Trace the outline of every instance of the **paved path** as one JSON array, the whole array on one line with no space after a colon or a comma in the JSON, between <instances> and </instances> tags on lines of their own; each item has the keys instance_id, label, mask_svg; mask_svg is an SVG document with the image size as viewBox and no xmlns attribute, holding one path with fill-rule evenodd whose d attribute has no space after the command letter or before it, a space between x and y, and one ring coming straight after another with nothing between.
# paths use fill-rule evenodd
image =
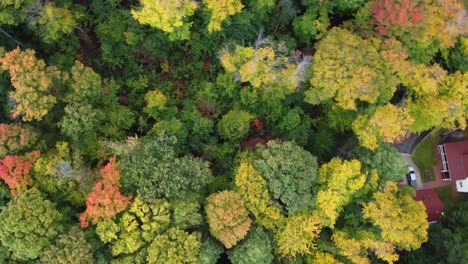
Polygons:
<instances>
[{"instance_id":1,"label":"paved path","mask_svg":"<svg viewBox=\"0 0 468 264\"><path fill-rule=\"evenodd\" d=\"M423 132L425 133L417 134L410 134L404 141L399 144L393 144L393 145L400 153L405 154L411 154L414 149L414 147L429 133L427 132Z\"/></svg>"}]
</instances>

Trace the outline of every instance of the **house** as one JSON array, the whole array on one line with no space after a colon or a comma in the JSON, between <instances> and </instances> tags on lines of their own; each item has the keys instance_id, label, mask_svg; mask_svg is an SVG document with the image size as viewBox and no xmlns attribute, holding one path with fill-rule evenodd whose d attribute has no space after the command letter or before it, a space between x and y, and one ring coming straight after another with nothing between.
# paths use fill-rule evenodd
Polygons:
<instances>
[{"instance_id":1,"label":"house","mask_svg":"<svg viewBox=\"0 0 468 264\"><path fill-rule=\"evenodd\" d=\"M439 152L441 158L442 164L441 175L442 173L442 180L447 181L451 181L456 183L456 187L458 192L468 192L468 140L464 140L466 141L452 142L443 144L438 146Z\"/></svg>"},{"instance_id":2,"label":"house","mask_svg":"<svg viewBox=\"0 0 468 264\"><path fill-rule=\"evenodd\" d=\"M428 219L427 219L429 223L434 223L438 221L441 214L443 214L443 205L437 192L433 189L419 189L421 190L416 190L416 195L415 200L420 201L422 201L426 208L427 216L428 214Z\"/></svg>"}]
</instances>

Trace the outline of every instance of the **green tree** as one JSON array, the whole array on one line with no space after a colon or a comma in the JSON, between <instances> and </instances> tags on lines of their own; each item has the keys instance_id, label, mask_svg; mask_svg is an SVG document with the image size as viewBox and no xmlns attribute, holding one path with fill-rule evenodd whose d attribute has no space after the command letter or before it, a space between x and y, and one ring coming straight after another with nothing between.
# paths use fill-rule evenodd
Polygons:
<instances>
[{"instance_id":1,"label":"green tree","mask_svg":"<svg viewBox=\"0 0 468 264\"><path fill-rule=\"evenodd\" d=\"M239 243L238 245L228 252L229 260L234 264L247 264L251 263L268 264L272 263L274 258L273 253L273 245L270 234L261 228L259 227L253 227L247 236L245 240Z\"/></svg>"},{"instance_id":2,"label":"green tree","mask_svg":"<svg viewBox=\"0 0 468 264\"><path fill-rule=\"evenodd\" d=\"M178 199L171 201L171 206L173 213L173 222L174 226L184 229L195 228L202 224L201 205L197 200L196 202L196 197L190 199L184 196L184 199Z\"/></svg>"},{"instance_id":3,"label":"green tree","mask_svg":"<svg viewBox=\"0 0 468 264\"><path fill-rule=\"evenodd\" d=\"M157 235L149 247L148 252L147 263L153 264L154 263L166 263L170 264L183 263L197 263L201 245L201 239L200 234L195 232L190 234L178 228L172 228L160 235Z\"/></svg>"},{"instance_id":4,"label":"green tree","mask_svg":"<svg viewBox=\"0 0 468 264\"><path fill-rule=\"evenodd\" d=\"M269 193L282 204L284 204L286 210L290 213L301 211L311 208L314 202L315 191L313 187L317 185L317 169L318 165L315 157L307 151L291 142L286 142L280 143L273 141L269 141L265 147L258 148L256 152L259 158L254 162L254 166L267 181Z\"/></svg>"},{"instance_id":5,"label":"green tree","mask_svg":"<svg viewBox=\"0 0 468 264\"><path fill-rule=\"evenodd\" d=\"M26 125L10 124L0 124L0 159L8 155L12 155L25 154L25 152L30 151L41 145L40 144L39 132L33 127Z\"/></svg>"},{"instance_id":6,"label":"green tree","mask_svg":"<svg viewBox=\"0 0 468 264\"><path fill-rule=\"evenodd\" d=\"M216 264L220 256L224 251L224 249L222 245L217 242L214 239L208 238L202 242L199 258L199 263L202 264Z\"/></svg>"},{"instance_id":7,"label":"green tree","mask_svg":"<svg viewBox=\"0 0 468 264\"><path fill-rule=\"evenodd\" d=\"M363 170L369 173L374 169L376 169L380 178L380 182L384 183L387 181L400 181L407 171L407 163L396 149L390 145L386 144L380 144L378 148L373 152L368 150L364 148L358 148L352 153L352 157L357 159L361 162Z\"/></svg>"},{"instance_id":8,"label":"green tree","mask_svg":"<svg viewBox=\"0 0 468 264\"><path fill-rule=\"evenodd\" d=\"M79 153L70 150L68 143L64 142L57 142L55 148L50 150L37 159L34 165L32 174L39 188L52 196L55 201L68 201L75 205L81 206L85 204L87 195L92 189L95 182L95 176L89 167L85 165L83 160Z\"/></svg>"},{"instance_id":9,"label":"green tree","mask_svg":"<svg viewBox=\"0 0 468 264\"><path fill-rule=\"evenodd\" d=\"M248 212L240 195L233 191L224 191L222 192L210 195L206 200L206 206L205 208L210 229L211 234L216 238L223 243L225 247L229 249L235 245L246 236L250 228L252 221L248 216Z\"/></svg>"},{"instance_id":10,"label":"green tree","mask_svg":"<svg viewBox=\"0 0 468 264\"><path fill-rule=\"evenodd\" d=\"M231 110L222 117L218 124L218 133L224 138L231 141L235 142L241 140L246 137L249 131L250 127L250 123L253 119L253 116L249 113L243 110Z\"/></svg>"},{"instance_id":11,"label":"green tree","mask_svg":"<svg viewBox=\"0 0 468 264\"><path fill-rule=\"evenodd\" d=\"M26 261L34 259L40 256L49 246L62 228L61 222L62 216L56 209L54 204L44 198L44 197L37 189L33 188L13 199L0 213L0 219L3 224L0 227L0 241L12 254L13 259Z\"/></svg>"},{"instance_id":12,"label":"green tree","mask_svg":"<svg viewBox=\"0 0 468 264\"><path fill-rule=\"evenodd\" d=\"M58 239L42 254L40 259L42 263L59 264L91 264L95 262L92 252L93 250L91 245L86 241L84 233L77 226L73 226L67 234L59 235Z\"/></svg>"}]
</instances>

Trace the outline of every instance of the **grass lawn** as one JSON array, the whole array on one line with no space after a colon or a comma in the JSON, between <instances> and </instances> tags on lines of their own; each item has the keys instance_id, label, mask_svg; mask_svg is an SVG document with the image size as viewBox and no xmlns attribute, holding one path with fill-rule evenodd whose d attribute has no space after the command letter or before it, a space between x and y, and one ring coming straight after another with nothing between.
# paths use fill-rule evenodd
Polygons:
<instances>
[{"instance_id":1,"label":"grass lawn","mask_svg":"<svg viewBox=\"0 0 468 264\"><path fill-rule=\"evenodd\" d=\"M439 131L434 131L429 134L426 138L417 145L413 153L412 158L417 167L420 169L421 174L421 178L423 182L428 182L436 180L433 168L438 163L437 156L436 147L438 138L440 133Z\"/></svg>"},{"instance_id":2,"label":"grass lawn","mask_svg":"<svg viewBox=\"0 0 468 264\"><path fill-rule=\"evenodd\" d=\"M444 187L439 187L434 189L439 195L439 196L441 200L444 205L444 211L446 212L451 210L451 208L453 208L456 203L456 199L458 199L453 195L451 186L442 186Z\"/></svg>"}]
</instances>

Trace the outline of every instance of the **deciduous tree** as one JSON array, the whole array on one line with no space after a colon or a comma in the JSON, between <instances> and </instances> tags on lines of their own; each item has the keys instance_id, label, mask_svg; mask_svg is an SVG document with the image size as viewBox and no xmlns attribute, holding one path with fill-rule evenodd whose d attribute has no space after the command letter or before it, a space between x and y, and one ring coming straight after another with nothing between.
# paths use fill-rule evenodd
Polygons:
<instances>
[{"instance_id":1,"label":"deciduous tree","mask_svg":"<svg viewBox=\"0 0 468 264\"><path fill-rule=\"evenodd\" d=\"M376 192L373 196L374 200L365 205L363 209L363 217L368 220L381 229L381 235L384 240L388 240L400 249L411 250L417 249L428 239L427 232L428 227L427 216L424 205L419 201L413 200L414 190L408 187L398 188L397 184L393 182L388 182L381 192Z\"/></svg>"},{"instance_id":2,"label":"deciduous tree","mask_svg":"<svg viewBox=\"0 0 468 264\"><path fill-rule=\"evenodd\" d=\"M29 178L29 173L37 158L39 157L40 153L39 151L28 152L25 156L7 156L3 159L0 160L0 178L5 181L9 188L12 196L16 196L26 191L27 190L27 186L31 184L31 178Z\"/></svg>"},{"instance_id":3,"label":"deciduous tree","mask_svg":"<svg viewBox=\"0 0 468 264\"><path fill-rule=\"evenodd\" d=\"M249 82L255 88L259 89L270 98L277 98L282 99L287 95L294 92L298 85L297 70L297 65L289 61L287 57L280 52L276 52L274 47L268 46L260 47L256 48L252 47L248 47L236 46L235 50L231 51L227 50L222 51L220 59L222 65L227 72L237 75L242 82ZM285 49L280 44L278 49Z\"/></svg>"},{"instance_id":4,"label":"deciduous tree","mask_svg":"<svg viewBox=\"0 0 468 264\"><path fill-rule=\"evenodd\" d=\"M12 110L12 114L15 118L21 116L24 121L41 120L47 114L50 109L56 102L56 98L53 94L54 82L58 75L57 69L51 66L47 66L43 60L36 58L34 50L27 49L23 52L19 47L6 53L4 57L0 59L0 64L4 70L8 71L11 77L11 83L15 89L10 95L16 102L15 108Z\"/></svg>"},{"instance_id":5,"label":"deciduous tree","mask_svg":"<svg viewBox=\"0 0 468 264\"><path fill-rule=\"evenodd\" d=\"M315 157L307 151L291 142L285 142L281 143L273 141L269 141L266 146L257 149L258 159L254 162L254 166L267 181L268 189L273 198L285 205L285 209L290 213L298 212L313 207L315 192L314 187L317 181L317 162Z\"/></svg>"},{"instance_id":6,"label":"deciduous tree","mask_svg":"<svg viewBox=\"0 0 468 264\"><path fill-rule=\"evenodd\" d=\"M235 245L246 236L250 228L252 221L249 217L242 198L237 192L231 191L224 191L209 196L206 201L206 212L211 234L224 244L225 247L229 249Z\"/></svg>"},{"instance_id":7,"label":"deciduous tree","mask_svg":"<svg viewBox=\"0 0 468 264\"><path fill-rule=\"evenodd\" d=\"M248 210L255 216L256 223L268 229L274 229L278 224L282 222L283 216L281 212L281 208L278 206L271 200L266 181L253 166L246 162L241 162L237 170L235 178L235 183L239 193L242 197Z\"/></svg>"},{"instance_id":8,"label":"deciduous tree","mask_svg":"<svg viewBox=\"0 0 468 264\"><path fill-rule=\"evenodd\" d=\"M359 140L361 145L369 149L374 150L377 148L379 142L392 143L400 143L409 133L414 120L409 110L405 107L398 107L389 103L383 106L379 106L372 115L360 115L353 123L353 129Z\"/></svg>"},{"instance_id":9,"label":"deciduous tree","mask_svg":"<svg viewBox=\"0 0 468 264\"><path fill-rule=\"evenodd\" d=\"M350 200L352 195L363 187L367 178L361 171L361 163L357 160L344 161L339 158L333 158L331 161L321 166L319 172L319 179L322 186L321 190L317 194L316 203L318 210L318 215L322 216L323 225L333 228L341 210Z\"/></svg>"},{"instance_id":10,"label":"deciduous tree","mask_svg":"<svg viewBox=\"0 0 468 264\"><path fill-rule=\"evenodd\" d=\"M45 199L38 189L32 188L12 200L0 213L0 221L3 223L0 226L0 241L12 254L13 259L25 261L34 259L40 256L48 247L62 229L60 222L62 217L55 207L53 203Z\"/></svg>"},{"instance_id":11,"label":"deciduous tree","mask_svg":"<svg viewBox=\"0 0 468 264\"><path fill-rule=\"evenodd\" d=\"M137 10L132 10L131 13L136 20L142 24L146 24L168 33L171 40L185 40L190 38L190 29L192 22L187 21L190 16L192 16L199 6L197 2L193 0L158 0L154 1L146 0L140 0L142 6Z\"/></svg>"},{"instance_id":12,"label":"deciduous tree","mask_svg":"<svg viewBox=\"0 0 468 264\"><path fill-rule=\"evenodd\" d=\"M208 26L208 32L216 31L220 31L221 29L222 22L227 19L231 16L241 11L244 6L240 0L225 0L221 1L211 0L203 0L203 1L207 8L211 13L210 20Z\"/></svg>"},{"instance_id":13,"label":"deciduous tree","mask_svg":"<svg viewBox=\"0 0 468 264\"><path fill-rule=\"evenodd\" d=\"M392 96L396 88L397 82L396 78L392 77L388 68L381 59L377 50L370 40L365 40L345 29L335 27L329 31L327 36L320 41L317 45L313 60L314 60L313 75L310 81L312 88L305 93L305 101L312 104L317 104L330 99L334 99L341 108L355 110L357 107L356 102L358 100L370 103L375 103L379 101L388 101Z\"/></svg>"},{"instance_id":14,"label":"deciduous tree","mask_svg":"<svg viewBox=\"0 0 468 264\"><path fill-rule=\"evenodd\" d=\"M0 124L0 159L8 155L14 155L23 154L24 151L32 150L39 142L39 136L38 131L32 127L27 125L7 124Z\"/></svg>"},{"instance_id":15,"label":"deciduous tree","mask_svg":"<svg viewBox=\"0 0 468 264\"><path fill-rule=\"evenodd\" d=\"M82 227L85 228L89 225L88 220L93 224L95 224L102 220L107 220L116 214L124 210L130 203L131 197L126 197L120 193L120 174L114 156L105 167L100 172L102 179L94 186L94 190L88 196L86 203L86 210L80 216L80 222Z\"/></svg>"},{"instance_id":16,"label":"deciduous tree","mask_svg":"<svg viewBox=\"0 0 468 264\"><path fill-rule=\"evenodd\" d=\"M47 249L45 250L40 259L42 263L61 264L91 264L95 263L95 261L92 253L93 249L91 245L86 241L85 236L82 230L78 226L73 226L68 233L59 235L58 239Z\"/></svg>"},{"instance_id":17,"label":"deciduous tree","mask_svg":"<svg viewBox=\"0 0 468 264\"><path fill-rule=\"evenodd\" d=\"M190 234L178 228L171 228L166 232L155 237L148 249L147 263L153 264L160 263L176 264L179 263L197 263L201 245L201 235L196 232Z\"/></svg>"},{"instance_id":18,"label":"deciduous tree","mask_svg":"<svg viewBox=\"0 0 468 264\"><path fill-rule=\"evenodd\" d=\"M139 250L150 243L154 239L157 234L161 234L168 229L170 222L170 217L169 204L166 200L158 199L151 203L147 203L136 197L133 202L128 211L118 218L114 217L106 221L102 221L97 224L96 232L103 242L111 244L112 253L113 257L122 254L130 254Z\"/></svg>"},{"instance_id":19,"label":"deciduous tree","mask_svg":"<svg viewBox=\"0 0 468 264\"><path fill-rule=\"evenodd\" d=\"M275 239L277 244L276 253L283 257L295 257L299 255L307 255L311 254L313 249L316 247L315 240L319 235L322 229L323 221L320 216L314 213L310 214L303 213L290 216L286 219L286 224L279 232L275 234Z\"/></svg>"}]
</instances>

